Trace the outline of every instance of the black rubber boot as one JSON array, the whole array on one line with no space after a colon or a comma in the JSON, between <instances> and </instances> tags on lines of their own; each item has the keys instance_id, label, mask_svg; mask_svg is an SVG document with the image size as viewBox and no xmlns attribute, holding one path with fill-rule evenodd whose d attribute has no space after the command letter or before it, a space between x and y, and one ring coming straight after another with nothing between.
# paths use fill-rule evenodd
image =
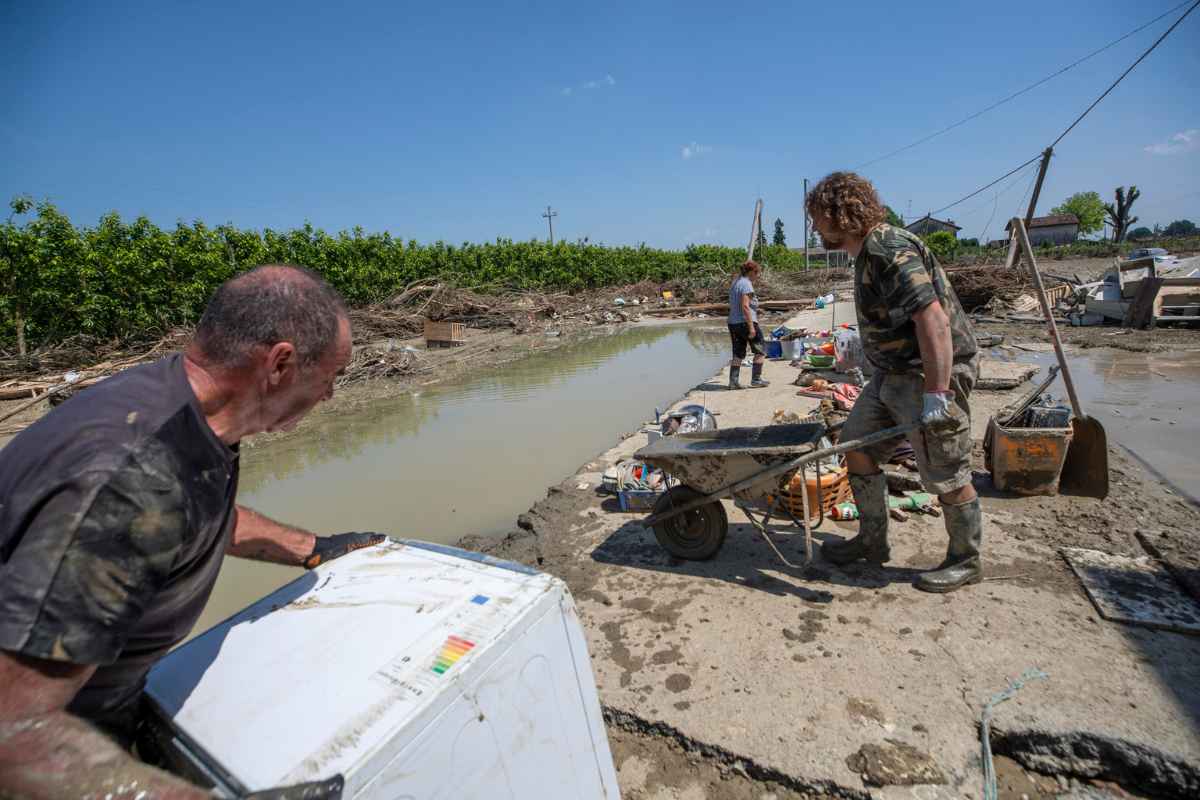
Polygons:
<instances>
[{"instance_id":1,"label":"black rubber boot","mask_svg":"<svg viewBox=\"0 0 1200 800\"><path fill-rule=\"evenodd\" d=\"M729 373L729 389L734 390L738 390L744 388L740 383L740 365L738 366L730 366Z\"/></svg>"},{"instance_id":2,"label":"black rubber boot","mask_svg":"<svg viewBox=\"0 0 1200 800\"><path fill-rule=\"evenodd\" d=\"M753 388L761 388L769 386L769 382L761 378L763 367L763 362L754 362L752 368L752 378L750 386Z\"/></svg>"},{"instance_id":3,"label":"black rubber boot","mask_svg":"<svg viewBox=\"0 0 1200 800\"><path fill-rule=\"evenodd\" d=\"M980 557L980 550L982 538L982 514L979 498L959 505L942 504L942 510L949 539L947 556L940 566L932 571L920 575L915 584L918 589L929 592L942 593L953 591L965 585L979 583L983 578Z\"/></svg>"},{"instance_id":4,"label":"black rubber boot","mask_svg":"<svg viewBox=\"0 0 1200 800\"><path fill-rule=\"evenodd\" d=\"M888 529L889 519L886 476L881 472L871 475L859 475L851 474L849 478L860 517L858 535L849 540L824 542L821 548L823 558L842 567L862 558L873 564L883 564L890 560L890 550L888 542Z\"/></svg>"}]
</instances>

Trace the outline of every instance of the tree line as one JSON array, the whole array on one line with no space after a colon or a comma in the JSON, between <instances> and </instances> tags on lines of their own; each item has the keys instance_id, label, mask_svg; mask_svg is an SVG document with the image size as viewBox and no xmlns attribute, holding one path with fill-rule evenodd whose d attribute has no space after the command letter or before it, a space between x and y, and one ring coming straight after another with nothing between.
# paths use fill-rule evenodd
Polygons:
<instances>
[{"instance_id":1,"label":"tree line","mask_svg":"<svg viewBox=\"0 0 1200 800\"><path fill-rule=\"evenodd\" d=\"M660 283L691 275L703 268L735 269L745 258L745 249L698 244L676 251L643 246L607 246L585 242L498 241L480 244L424 244L358 228L331 234L309 224L287 231L241 229L231 225L209 226L202 222L179 223L172 229L162 229L143 216L127 222L114 212L106 215L93 227L75 225L52 204L19 197L10 202L10 215L0 227L0 347L16 346L22 356L28 348L82 334L102 339L121 339L141 336L196 321L216 286L236 274L262 263L298 263L321 273L355 308L385 300L415 281L436 278L483 290L579 290L651 280ZM764 242L755 257L776 270L803 269L803 252Z\"/></svg>"}]
</instances>

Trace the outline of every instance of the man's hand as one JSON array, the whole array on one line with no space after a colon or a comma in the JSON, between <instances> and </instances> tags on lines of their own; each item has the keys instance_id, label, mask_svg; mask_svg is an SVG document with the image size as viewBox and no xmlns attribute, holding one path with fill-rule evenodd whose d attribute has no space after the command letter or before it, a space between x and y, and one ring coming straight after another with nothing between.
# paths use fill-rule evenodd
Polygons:
<instances>
[{"instance_id":1,"label":"man's hand","mask_svg":"<svg viewBox=\"0 0 1200 800\"><path fill-rule=\"evenodd\" d=\"M304 562L304 568L313 569L321 564L349 553L355 550L376 545L386 540L388 536L372 532L350 532L325 537L321 536L316 537L313 552Z\"/></svg>"},{"instance_id":2,"label":"man's hand","mask_svg":"<svg viewBox=\"0 0 1200 800\"><path fill-rule=\"evenodd\" d=\"M924 393L923 409L920 421L925 426L935 429L949 429L957 426L958 422L953 416L952 407L954 400L954 391L936 391Z\"/></svg>"}]
</instances>

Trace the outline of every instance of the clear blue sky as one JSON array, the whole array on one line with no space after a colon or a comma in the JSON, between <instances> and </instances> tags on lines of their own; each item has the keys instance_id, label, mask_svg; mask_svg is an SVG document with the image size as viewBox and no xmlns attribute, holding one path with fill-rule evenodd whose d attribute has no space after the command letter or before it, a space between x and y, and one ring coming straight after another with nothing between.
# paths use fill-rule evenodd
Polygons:
<instances>
[{"instance_id":1,"label":"clear blue sky","mask_svg":"<svg viewBox=\"0 0 1200 800\"><path fill-rule=\"evenodd\" d=\"M558 210L557 237L675 247L691 242L745 243L754 197L763 196L769 221L782 216L793 244L801 244L801 179L853 167L943 127L1046 75L1169 9L1175 0L970 3L924 0L906 3L604 3L365 3L73 3L0 1L0 192L52 199L78 223L92 225L109 209L169 225L180 219L279 229L310 222L330 230L360 226L422 241L545 238L545 204ZM1079 190L1096 190L1109 200L1116 185L1138 184L1144 195L1135 208L1145 224L1200 217L1200 14L1197 10L1063 142L1051 167L1040 212ZM943 137L863 170L894 209L911 219L955 200L1039 152L1178 16L1178 12L1066 74ZM975 236L995 238L1029 186L1025 176L996 202L991 191L945 213Z\"/></svg>"}]
</instances>

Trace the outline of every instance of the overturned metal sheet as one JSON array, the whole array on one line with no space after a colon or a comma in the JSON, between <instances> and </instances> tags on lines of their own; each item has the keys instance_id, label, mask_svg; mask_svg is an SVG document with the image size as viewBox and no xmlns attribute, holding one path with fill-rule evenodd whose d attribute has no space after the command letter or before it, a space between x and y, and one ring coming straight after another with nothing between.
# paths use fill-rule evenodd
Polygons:
<instances>
[{"instance_id":1,"label":"overturned metal sheet","mask_svg":"<svg viewBox=\"0 0 1200 800\"><path fill-rule=\"evenodd\" d=\"M1105 619L1184 633L1200 634L1200 605L1185 593L1156 561L1147 556L1137 557L1120 556L1083 548L1063 548L1061 552L1080 580L1099 613Z\"/></svg>"}]
</instances>

